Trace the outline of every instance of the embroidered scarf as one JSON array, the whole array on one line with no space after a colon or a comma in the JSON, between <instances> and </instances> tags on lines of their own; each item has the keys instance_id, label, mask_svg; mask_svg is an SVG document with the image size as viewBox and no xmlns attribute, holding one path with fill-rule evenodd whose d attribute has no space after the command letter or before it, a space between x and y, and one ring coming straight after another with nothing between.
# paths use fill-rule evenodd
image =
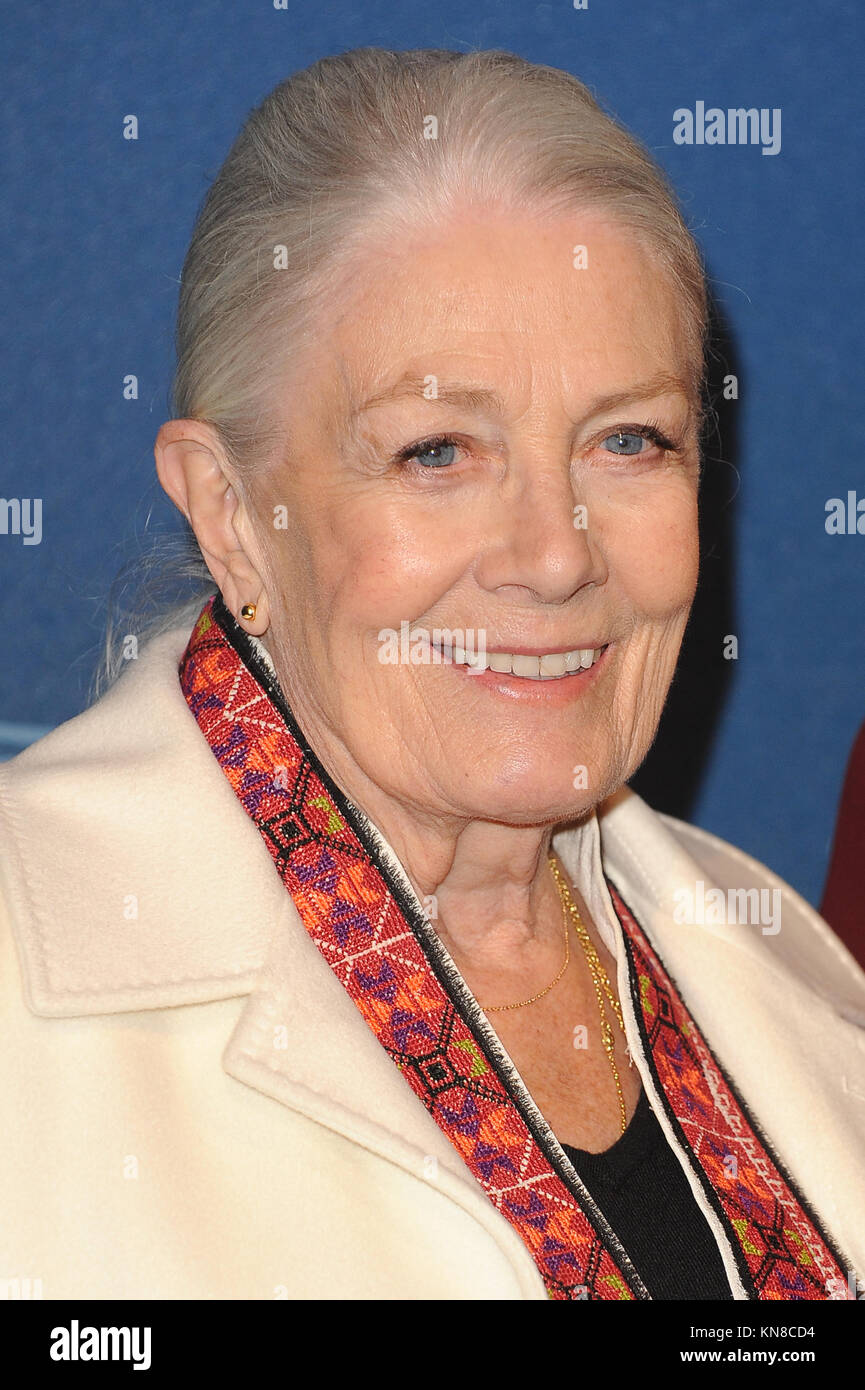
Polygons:
<instances>
[{"instance_id":1,"label":"embroidered scarf","mask_svg":"<svg viewBox=\"0 0 865 1390\"><path fill-rule=\"evenodd\" d=\"M486 1193L523 1240L554 1300L642 1300L650 1298L640 1276L529 1096L413 893L372 824L333 782L304 738L269 667L217 594L201 610L179 668L182 693L245 811L256 824L306 930L377 1038ZM724 1232L748 1298L756 1300L816 1300L843 1297L849 1274L840 1256L762 1136L708 1046L673 981L614 886L607 882L623 930L631 989L643 1050L667 1117Z\"/></svg>"}]
</instances>

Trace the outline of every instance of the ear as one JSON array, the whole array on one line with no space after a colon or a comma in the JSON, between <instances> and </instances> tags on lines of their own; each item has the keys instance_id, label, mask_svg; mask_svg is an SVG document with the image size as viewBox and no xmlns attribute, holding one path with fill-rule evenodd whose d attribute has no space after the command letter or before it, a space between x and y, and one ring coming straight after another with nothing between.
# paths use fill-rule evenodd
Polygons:
<instances>
[{"instance_id":1,"label":"ear","mask_svg":"<svg viewBox=\"0 0 865 1390\"><path fill-rule=\"evenodd\" d=\"M214 426L198 420L171 420L161 426L154 447L157 473L162 487L191 525L206 563L221 592L226 605L243 628L260 637L269 626L268 600L250 518L234 487L234 470ZM251 621L241 617L241 607L248 602L256 606L255 618Z\"/></svg>"}]
</instances>

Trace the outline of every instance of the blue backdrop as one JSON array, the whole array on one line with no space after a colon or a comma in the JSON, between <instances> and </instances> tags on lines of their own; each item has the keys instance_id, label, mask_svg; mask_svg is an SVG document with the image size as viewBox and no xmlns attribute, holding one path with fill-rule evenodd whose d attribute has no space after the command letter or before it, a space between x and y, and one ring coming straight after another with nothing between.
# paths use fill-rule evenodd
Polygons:
<instances>
[{"instance_id":1,"label":"blue backdrop","mask_svg":"<svg viewBox=\"0 0 865 1390\"><path fill-rule=\"evenodd\" d=\"M5 295L1 494L42 500L42 535L0 534L0 737L6 755L83 707L98 649L109 582L146 530L175 524L155 479L151 444L168 408L177 281L196 210L247 112L281 79L325 54L370 44L386 47L502 48L568 69L588 83L605 106L646 142L670 175L708 260L723 352L713 376L737 375L739 399L719 403L720 434L711 444L704 504L705 556L701 594L659 740L636 784L654 803L729 838L766 862L816 903L822 887L845 759L865 709L865 534L829 535L824 522L829 498L865 497L865 467L861 440L863 142L860 110L865 28L859 0L698 0L589 0L588 4L436 0L436 4L326 3L275 8L272 0L9 5L4 8L4 219L0 263ZM676 143L674 112L709 107L780 110L780 150L764 155L759 144ZM128 372L140 379L139 399L124 400L121 383ZM122 120L131 112L140 122L138 141L122 139ZM738 636L739 660L723 661L721 638Z\"/></svg>"}]
</instances>

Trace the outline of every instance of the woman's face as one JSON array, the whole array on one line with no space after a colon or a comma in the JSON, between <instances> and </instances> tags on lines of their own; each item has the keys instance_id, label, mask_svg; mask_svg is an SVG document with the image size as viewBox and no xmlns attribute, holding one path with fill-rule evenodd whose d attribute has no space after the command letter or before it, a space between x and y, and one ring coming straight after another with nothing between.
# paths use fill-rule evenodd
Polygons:
<instances>
[{"instance_id":1,"label":"woman's face","mask_svg":"<svg viewBox=\"0 0 865 1390\"><path fill-rule=\"evenodd\" d=\"M291 444L258 485L255 508L266 543L272 622L266 637L290 704L324 763L352 795L368 780L387 794L424 812L527 824L563 819L595 804L625 781L642 761L653 739L676 663L698 572L696 401L689 396L686 339L669 284L629 233L598 212L543 219L473 212L372 251L343 289L300 370L294 370L281 413ZM417 631L459 632L499 668L480 674L423 649ZM531 679L575 664L538 657L606 648L596 665L551 679ZM508 654L536 658L509 673ZM407 633L402 644L382 640L382 630Z\"/></svg>"}]
</instances>

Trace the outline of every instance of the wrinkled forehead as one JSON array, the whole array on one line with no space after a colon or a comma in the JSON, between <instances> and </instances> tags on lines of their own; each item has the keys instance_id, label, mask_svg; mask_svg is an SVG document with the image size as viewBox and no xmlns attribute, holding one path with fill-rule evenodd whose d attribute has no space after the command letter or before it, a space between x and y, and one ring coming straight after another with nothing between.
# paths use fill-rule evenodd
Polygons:
<instances>
[{"instance_id":1,"label":"wrinkled forehead","mask_svg":"<svg viewBox=\"0 0 865 1390\"><path fill-rule=\"evenodd\" d=\"M626 390L653 377L667 376L696 407L699 387L681 300L662 264L631 233L592 214L547 220L483 221L374 244L334 289L318 326L314 353L317 365L306 382L333 426L346 425L382 402L417 394L416 385L404 391L401 384L428 380L428 396L452 385L476 387L516 416L559 399L567 411L579 413L581 401Z\"/></svg>"}]
</instances>

